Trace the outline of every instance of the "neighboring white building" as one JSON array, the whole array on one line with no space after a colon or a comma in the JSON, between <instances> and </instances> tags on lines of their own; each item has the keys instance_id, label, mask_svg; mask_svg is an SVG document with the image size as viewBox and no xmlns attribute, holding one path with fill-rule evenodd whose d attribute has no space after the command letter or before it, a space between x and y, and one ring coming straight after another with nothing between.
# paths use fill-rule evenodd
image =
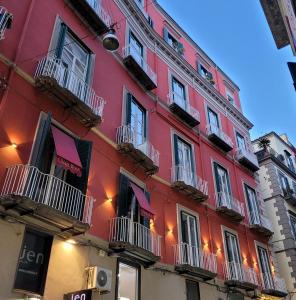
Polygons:
<instances>
[{"instance_id":1,"label":"neighboring white building","mask_svg":"<svg viewBox=\"0 0 296 300\"><path fill-rule=\"evenodd\" d=\"M275 255L274 260L276 269L285 280L290 297L289 299L296 299L296 205L296 171L295 148L289 141L286 135L279 136L274 131L253 141L253 146L259 161L260 169L258 172L262 196L265 202L265 206L266 212L273 225L274 230L274 234L270 242ZM263 138L269 140L270 144L264 148L260 147L260 142Z\"/></svg>"}]
</instances>

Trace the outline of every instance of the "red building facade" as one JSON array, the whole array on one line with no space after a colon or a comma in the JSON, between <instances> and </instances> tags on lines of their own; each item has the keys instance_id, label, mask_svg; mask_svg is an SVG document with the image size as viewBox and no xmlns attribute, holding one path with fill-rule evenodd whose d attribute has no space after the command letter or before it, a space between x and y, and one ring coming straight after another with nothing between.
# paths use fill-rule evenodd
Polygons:
<instances>
[{"instance_id":1,"label":"red building facade","mask_svg":"<svg viewBox=\"0 0 296 300\"><path fill-rule=\"evenodd\" d=\"M2 235L12 242L0 247L1 257L15 256L4 278L1 299L14 298L17 292L57 299L70 292L93 286L85 279L84 269L92 265L103 267L111 272L109 294L100 297L94 290L92 298L121 299L192 299L210 297L223 299L231 292L247 297L260 292L277 296L286 296L284 287L276 276L267 245L272 229L264 215L264 208L256 192L257 184L254 175L259 166L250 144L249 129L253 126L243 114L239 97L239 89L165 12L157 3L144 0L88 1L62 1L10 0L3 3L13 26L3 25L4 38L0 42L1 101L0 106L1 138L0 159ZM48 269L39 287L26 288L18 276L26 243L27 235L41 232L52 238ZM103 48L102 38L113 23L120 44L119 49L112 53ZM62 254L59 247L70 237L76 241L74 253ZM12 238L9 229L21 227L19 236ZM129 292L125 287L128 276L134 276ZM76 278L65 283L63 273ZM164 290L167 283L170 291Z\"/></svg>"}]
</instances>

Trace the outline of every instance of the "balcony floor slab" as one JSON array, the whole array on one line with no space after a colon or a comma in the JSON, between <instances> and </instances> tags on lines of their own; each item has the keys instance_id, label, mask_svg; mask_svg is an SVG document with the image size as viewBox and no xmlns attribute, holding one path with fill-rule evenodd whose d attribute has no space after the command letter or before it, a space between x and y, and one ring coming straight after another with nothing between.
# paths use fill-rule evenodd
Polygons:
<instances>
[{"instance_id":1,"label":"balcony floor slab","mask_svg":"<svg viewBox=\"0 0 296 300\"><path fill-rule=\"evenodd\" d=\"M228 152L232 150L233 148L232 146L227 143L221 138L216 134L214 133L212 133L208 135L208 139L212 142L217 146L223 150L223 151Z\"/></svg>"},{"instance_id":2,"label":"balcony floor slab","mask_svg":"<svg viewBox=\"0 0 296 300\"><path fill-rule=\"evenodd\" d=\"M117 146L119 152L126 155L142 167L145 171L147 175L152 175L158 172L159 168L159 167L155 165L153 161L144 153L140 150L134 147L135 146L131 143L122 143Z\"/></svg>"},{"instance_id":3,"label":"balcony floor slab","mask_svg":"<svg viewBox=\"0 0 296 300\"><path fill-rule=\"evenodd\" d=\"M229 207L223 206L221 206L217 208L216 207L216 211L221 214L227 216L225 217L229 217L232 220L236 222L240 222L245 218L241 214L232 209L227 208Z\"/></svg>"},{"instance_id":4,"label":"balcony floor slab","mask_svg":"<svg viewBox=\"0 0 296 300\"><path fill-rule=\"evenodd\" d=\"M176 265L175 268L176 272L177 272L180 274L188 275L200 278L206 281L213 279L217 276L217 273L214 273L208 270L198 267L194 267L190 265L186 264L182 264L180 265Z\"/></svg>"},{"instance_id":5,"label":"balcony floor slab","mask_svg":"<svg viewBox=\"0 0 296 300\"><path fill-rule=\"evenodd\" d=\"M257 289L258 285L256 284L244 281L234 280L226 280L224 284L230 287L234 287L246 290L248 291Z\"/></svg>"},{"instance_id":6,"label":"balcony floor slab","mask_svg":"<svg viewBox=\"0 0 296 300\"><path fill-rule=\"evenodd\" d=\"M158 87L157 86L155 83L145 71L138 63L134 58L132 55L129 55L123 59L123 62L124 64L127 68L139 81L147 90L152 90Z\"/></svg>"},{"instance_id":7,"label":"balcony floor slab","mask_svg":"<svg viewBox=\"0 0 296 300\"><path fill-rule=\"evenodd\" d=\"M67 110L73 113L80 121L84 126L89 127L94 127L102 122L101 116L96 115L89 106L80 99L69 90L65 88L58 83L56 79L48 76L40 76L35 79L35 84L36 88L47 95L51 98L56 101L60 104Z\"/></svg>"},{"instance_id":8,"label":"balcony floor slab","mask_svg":"<svg viewBox=\"0 0 296 300\"><path fill-rule=\"evenodd\" d=\"M182 193L191 198L192 198L198 202L202 202L208 199L208 196L203 193L203 192L192 186L187 184L183 181L176 181L171 184L173 189Z\"/></svg>"},{"instance_id":9,"label":"balcony floor slab","mask_svg":"<svg viewBox=\"0 0 296 300\"><path fill-rule=\"evenodd\" d=\"M51 207L47 205L40 203L34 201L26 197L12 195L0 196L0 212L8 217L11 217L25 222L31 225L36 225L40 226L45 229L53 228L53 231L58 231L56 232L59 236L66 237L78 235L85 233L90 227L88 224L84 223L73 217Z\"/></svg>"},{"instance_id":10,"label":"balcony floor slab","mask_svg":"<svg viewBox=\"0 0 296 300\"><path fill-rule=\"evenodd\" d=\"M160 260L160 257L155 255L151 252L147 250L127 242L117 241L113 241L109 243L109 248L115 252L116 253L121 254L130 258L134 258L147 267L154 264Z\"/></svg>"},{"instance_id":11,"label":"balcony floor slab","mask_svg":"<svg viewBox=\"0 0 296 300\"><path fill-rule=\"evenodd\" d=\"M176 103L172 103L169 107L171 111L172 112L191 127L195 127L201 122L195 118L185 110L177 104Z\"/></svg>"}]
</instances>

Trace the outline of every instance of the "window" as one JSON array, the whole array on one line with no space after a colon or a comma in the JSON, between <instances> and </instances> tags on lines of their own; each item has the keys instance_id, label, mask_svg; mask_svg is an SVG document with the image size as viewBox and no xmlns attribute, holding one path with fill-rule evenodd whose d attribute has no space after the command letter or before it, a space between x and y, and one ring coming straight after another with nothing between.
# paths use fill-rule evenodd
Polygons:
<instances>
[{"instance_id":1,"label":"window","mask_svg":"<svg viewBox=\"0 0 296 300\"><path fill-rule=\"evenodd\" d=\"M137 266L128 262L122 261L121 260L118 262L117 275L117 292L116 299L121 300L139 300L140 298L140 267Z\"/></svg>"},{"instance_id":2,"label":"window","mask_svg":"<svg viewBox=\"0 0 296 300\"><path fill-rule=\"evenodd\" d=\"M125 217L129 218L133 222L135 222L143 225L148 228L150 228L150 221L149 212L142 209L141 204L137 198L135 194L135 188L139 189L144 195L144 201L147 201L147 207L150 207L150 194L146 191L145 191L134 183L131 182L124 174L120 174L119 183L119 193L117 207L117 217Z\"/></svg>"},{"instance_id":3,"label":"window","mask_svg":"<svg viewBox=\"0 0 296 300\"><path fill-rule=\"evenodd\" d=\"M63 167L58 162L55 142L53 134L56 127L52 123L50 114L47 117L42 115L40 122L32 152L30 164L38 168L42 172L46 174L50 174L61 179L85 194L87 189L88 176L90 164L92 147L92 142L86 141L71 137L65 132L60 129L58 129L61 134L75 141L72 142L76 145L77 152L82 166L82 172L81 176L74 174Z\"/></svg>"},{"instance_id":4,"label":"window","mask_svg":"<svg viewBox=\"0 0 296 300\"><path fill-rule=\"evenodd\" d=\"M234 93L226 87L226 96L229 102L233 105L235 105L234 97Z\"/></svg>"},{"instance_id":5,"label":"window","mask_svg":"<svg viewBox=\"0 0 296 300\"><path fill-rule=\"evenodd\" d=\"M236 263L241 264L241 257L239 249L238 240L236 235L226 230L225 232L224 230L225 243L226 247L227 261L230 263ZM230 268L230 272L233 271L235 271L236 268ZM236 278L235 274L231 274L233 275L232 278Z\"/></svg>"},{"instance_id":6,"label":"window","mask_svg":"<svg viewBox=\"0 0 296 300\"><path fill-rule=\"evenodd\" d=\"M278 174L280 182L280 185L282 190L284 194L285 195L290 192L290 188L289 183L287 178L283 173L279 171Z\"/></svg>"},{"instance_id":7,"label":"window","mask_svg":"<svg viewBox=\"0 0 296 300\"><path fill-rule=\"evenodd\" d=\"M232 201L230 183L229 176L227 170L222 167L218 164L214 162L214 170L216 186L216 191L218 196L219 206L223 206L227 205L231 207Z\"/></svg>"},{"instance_id":8,"label":"window","mask_svg":"<svg viewBox=\"0 0 296 300\"><path fill-rule=\"evenodd\" d=\"M259 264L262 275L264 287L269 287L269 288L273 286L273 282L270 265L269 260L268 253L266 249L260 246L257 246L257 250L259 259Z\"/></svg>"},{"instance_id":9,"label":"window","mask_svg":"<svg viewBox=\"0 0 296 300\"><path fill-rule=\"evenodd\" d=\"M238 149L242 150L246 150L246 146L244 137L239 133L236 133L236 136Z\"/></svg>"},{"instance_id":10,"label":"window","mask_svg":"<svg viewBox=\"0 0 296 300\"><path fill-rule=\"evenodd\" d=\"M181 55L183 56L184 54L184 48L183 44L178 41L168 30L165 26L163 30L164 39L173 49Z\"/></svg>"},{"instance_id":11,"label":"window","mask_svg":"<svg viewBox=\"0 0 296 300\"><path fill-rule=\"evenodd\" d=\"M196 217L184 211L180 211L181 229L181 240L183 252L182 255L184 255L183 260L194 266L199 266L199 246L197 226L197 222Z\"/></svg>"},{"instance_id":12,"label":"window","mask_svg":"<svg viewBox=\"0 0 296 300\"><path fill-rule=\"evenodd\" d=\"M68 88L74 88L76 83L75 79L71 74L75 74L80 80L85 82L88 81L89 70L90 58L90 51L78 41L76 37L71 33L68 27L64 24L62 24L57 48L56 53L57 58L60 58L63 64L65 73L64 76L61 76ZM78 91L83 89L82 85Z\"/></svg>"},{"instance_id":13,"label":"window","mask_svg":"<svg viewBox=\"0 0 296 300\"><path fill-rule=\"evenodd\" d=\"M208 108L208 120L212 134L213 133L219 134L219 127L220 129L218 114L212 110L213 109Z\"/></svg>"},{"instance_id":14,"label":"window","mask_svg":"<svg viewBox=\"0 0 296 300\"><path fill-rule=\"evenodd\" d=\"M194 281L188 280L186 280L186 299L189 300L200 300L200 294L199 287L199 283Z\"/></svg>"},{"instance_id":15,"label":"window","mask_svg":"<svg viewBox=\"0 0 296 300\"><path fill-rule=\"evenodd\" d=\"M293 235L295 240L296 240L296 217L290 214L290 222L292 230Z\"/></svg>"},{"instance_id":16,"label":"window","mask_svg":"<svg viewBox=\"0 0 296 300\"><path fill-rule=\"evenodd\" d=\"M292 160L292 156L288 151L284 150L286 160L287 164L287 165L291 171L295 172L295 170L294 165Z\"/></svg>"},{"instance_id":17,"label":"window","mask_svg":"<svg viewBox=\"0 0 296 300\"><path fill-rule=\"evenodd\" d=\"M174 77L172 77L172 85L173 99L176 104L177 104L182 108L186 110L186 97L185 86L181 83Z\"/></svg>"},{"instance_id":18,"label":"window","mask_svg":"<svg viewBox=\"0 0 296 300\"><path fill-rule=\"evenodd\" d=\"M176 135L174 135L174 145L175 159L176 175L177 179L183 180L186 184L188 184L192 186L195 186L195 181L194 166L192 150L191 145L187 143L179 137Z\"/></svg>"},{"instance_id":19,"label":"window","mask_svg":"<svg viewBox=\"0 0 296 300\"><path fill-rule=\"evenodd\" d=\"M135 146L139 146L145 143L146 139L146 112L145 110L130 93L127 93L126 108L126 125L130 125L132 134L133 134L133 142Z\"/></svg>"},{"instance_id":20,"label":"window","mask_svg":"<svg viewBox=\"0 0 296 300\"><path fill-rule=\"evenodd\" d=\"M205 79L209 81L210 83L214 85L215 83L212 73L207 70L203 65L199 63L198 66L198 71L201 76Z\"/></svg>"},{"instance_id":21,"label":"window","mask_svg":"<svg viewBox=\"0 0 296 300\"><path fill-rule=\"evenodd\" d=\"M245 185L245 192L247 200L248 207L250 216L250 220L251 224L260 224L260 212L259 205L256 194L255 190L250 187L247 185Z\"/></svg>"},{"instance_id":22,"label":"window","mask_svg":"<svg viewBox=\"0 0 296 300\"><path fill-rule=\"evenodd\" d=\"M144 61L143 58L143 46L135 36L132 32L130 32L129 39L130 50L130 54L137 62L142 68L143 66Z\"/></svg>"}]
</instances>

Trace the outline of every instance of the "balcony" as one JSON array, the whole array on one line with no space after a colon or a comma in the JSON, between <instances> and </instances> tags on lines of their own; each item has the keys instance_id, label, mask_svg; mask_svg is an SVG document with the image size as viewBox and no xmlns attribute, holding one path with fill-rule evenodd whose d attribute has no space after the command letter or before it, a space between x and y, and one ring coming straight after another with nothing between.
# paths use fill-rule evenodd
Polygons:
<instances>
[{"instance_id":1,"label":"balcony","mask_svg":"<svg viewBox=\"0 0 296 300\"><path fill-rule=\"evenodd\" d=\"M224 266L225 285L229 286L230 287L234 287L247 290L255 290L258 286L259 285L257 275L254 269L252 268L247 267L240 263L232 262L226 262Z\"/></svg>"},{"instance_id":2,"label":"balcony","mask_svg":"<svg viewBox=\"0 0 296 300\"><path fill-rule=\"evenodd\" d=\"M5 7L1 6L0 7L0 40L3 40L5 37L5 33L6 29L10 29L12 25L12 14L9 13Z\"/></svg>"},{"instance_id":3,"label":"balcony","mask_svg":"<svg viewBox=\"0 0 296 300\"><path fill-rule=\"evenodd\" d=\"M153 264L159 260L161 256L161 237L140 223L134 222L130 219L125 217L119 217L111 220L110 227L109 247L116 253L122 253L123 255L130 256L137 259L142 263L148 266Z\"/></svg>"},{"instance_id":4,"label":"balcony","mask_svg":"<svg viewBox=\"0 0 296 300\"><path fill-rule=\"evenodd\" d=\"M96 34L100 35L104 33L112 24L112 22L111 18L104 8L102 6L100 2L102 1L98 0L65 0L65 1L70 3L73 9L75 9L85 22L94 30Z\"/></svg>"},{"instance_id":5,"label":"balcony","mask_svg":"<svg viewBox=\"0 0 296 300\"><path fill-rule=\"evenodd\" d=\"M132 129L130 125L123 125L117 129L116 137L116 141L118 145L118 151L128 156L138 164L144 169L147 175L152 175L158 172L159 168L159 152L154 148L152 144L147 141L142 142L141 144L137 143L137 133L136 135L137 130Z\"/></svg>"},{"instance_id":6,"label":"balcony","mask_svg":"<svg viewBox=\"0 0 296 300\"><path fill-rule=\"evenodd\" d=\"M200 278L204 280L211 280L217 276L217 262L216 255L206 252L196 247L184 243L175 245L174 249L175 265L175 270L180 274L184 274Z\"/></svg>"},{"instance_id":7,"label":"balcony","mask_svg":"<svg viewBox=\"0 0 296 300\"><path fill-rule=\"evenodd\" d=\"M49 95L64 107L69 110L87 127L93 127L102 121L103 111L105 103L104 99L98 96L92 88L78 76L73 72L68 70L65 66L62 60L56 58L51 56L47 56L40 60L35 75L35 86L41 91Z\"/></svg>"},{"instance_id":8,"label":"balcony","mask_svg":"<svg viewBox=\"0 0 296 300\"><path fill-rule=\"evenodd\" d=\"M271 222L264 216L253 212L249 214L250 229L251 229L264 235L265 236L269 237L273 234L273 230Z\"/></svg>"},{"instance_id":9,"label":"balcony","mask_svg":"<svg viewBox=\"0 0 296 300\"><path fill-rule=\"evenodd\" d=\"M228 195L222 192L221 192L216 195L216 211L224 215L232 220L232 221L239 222L243 220L245 216L243 204L234 198L233 199L232 195Z\"/></svg>"},{"instance_id":10,"label":"balcony","mask_svg":"<svg viewBox=\"0 0 296 300\"><path fill-rule=\"evenodd\" d=\"M208 197L208 182L196 176L194 172L182 166L174 166L171 173L172 177L172 185L171 183L172 188L199 202L205 201Z\"/></svg>"},{"instance_id":11,"label":"balcony","mask_svg":"<svg viewBox=\"0 0 296 300\"><path fill-rule=\"evenodd\" d=\"M223 151L228 152L232 150L233 148L233 144L229 136L224 133L221 129L213 125L208 124L206 128L208 139L223 150Z\"/></svg>"},{"instance_id":12,"label":"balcony","mask_svg":"<svg viewBox=\"0 0 296 300\"><path fill-rule=\"evenodd\" d=\"M192 107L188 102L182 98L177 94L173 92L171 92L168 96L168 104L171 111L192 128L196 126L200 123L200 115L199 111Z\"/></svg>"},{"instance_id":13,"label":"balcony","mask_svg":"<svg viewBox=\"0 0 296 300\"><path fill-rule=\"evenodd\" d=\"M26 223L38 225L56 231L58 228L58 234L65 237L84 233L90 227L94 199L89 196L83 195L81 191L61 180L51 175L40 172L36 167L28 165L17 165L8 168L2 190L0 196L0 207L3 207L0 211L9 217L18 219Z\"/></svg>"},{"instance_id":14,"label":"balcony","mask_svg":"<svg viewBox=\"0 0 296 300\"><path fill-rule=\"evenodd\" d=\"M258 170L259 170L259 166L257 156L253 153L250 151L246 149L237 149L236 152L236 158L241 164L249 169L254 172Z\"/></svg>"},{"instance_id":15,"label":"balcony","mask_svg":"<svg viewBox=\"0 0 296 300\"><path fill-rule=\"evenodd\" d=\"M296 171L294 165L288 163L287 158L286 160L283 154L281 154L277 153L273 148L269 147L268 148L257 151L256 154L257 157L259 162L260 162L266 159L270 158L281 167L288 173L295 177L296 175Z\"/></svg>"},{"instance_id":16,"label":"balcony","mask_svg":"<svg viewBox=\"0 0 296 300\"><path fill-rule=\"evenodd\" d=\"M294 206L296 206L296 193L290 188L286 189L284 189L283 192L285 200L291 205Z\"/></svg>"},{"instance_id":17,"label":"balcony","mask_svg":"<svg viewBox=\"0 0 296 300\"><path fill-rule=\"evenodd\" d=\"M276 276L274 276L270 273L261 273L262 289L262 293L268 295L276 297L286 297L288 294L286 287L285 282L283 279Z\"/></svg>"},{"instance_id":18,"label":"balcony","mask_svg":"<svg viewBox=\"0 0 296 300\"><path fill-rule=\"evenodd\" d=\"M157 86L157 76L156 74L151 68L143 57L141 53L139 53L137 49L131 44L123 48L123 62L124 64L127 68L144 87L148 90L152 90L156 88Z\"/></svg>"}]
</instances>

